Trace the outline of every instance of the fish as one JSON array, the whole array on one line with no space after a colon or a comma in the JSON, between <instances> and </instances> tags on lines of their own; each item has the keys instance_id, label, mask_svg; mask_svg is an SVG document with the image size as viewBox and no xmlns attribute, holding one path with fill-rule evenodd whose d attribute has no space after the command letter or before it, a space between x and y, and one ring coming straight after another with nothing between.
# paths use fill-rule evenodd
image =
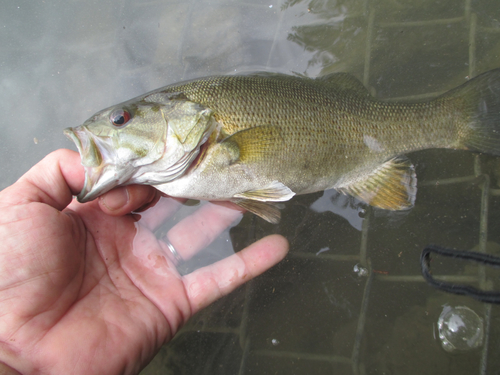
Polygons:
<instances>
[{"instance_id":1,"label":"fish","mask_svg":"<svg viewBox=\"0 0 500 375\"><path fill-rule=\"evenodd\" d=\"M500 155L500 68L482 74L433 99L410 102L383 101L373 97L358 79L348 73L335 73L316 78L265 72L244 75L214 76L196 79L166 86L100 111L78 127L64 129L65 134L77 145L85 171L85 184L77 199L82 203L92 200L115 187L133 184L151 185L166 195L190 199L216 201L230 201L272 223L280 221L280 202L289 201L293 196L331 189L353 196L369 205L386 210L406 210L414 207L417 190L416 170L406 154L425 149L444 148Z\"/></svg>"}]
</instances>

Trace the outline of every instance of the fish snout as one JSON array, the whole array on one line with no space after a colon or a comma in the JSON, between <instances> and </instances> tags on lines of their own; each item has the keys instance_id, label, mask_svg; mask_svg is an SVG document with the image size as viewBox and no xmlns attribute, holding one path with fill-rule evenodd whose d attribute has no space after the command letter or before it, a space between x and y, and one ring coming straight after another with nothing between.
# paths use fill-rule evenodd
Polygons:
<instances>
[{"instance_id":1,"label":"fish snout","mask_svg":"<svg viewBox=\"0 0 500 375\"><path fill-rule=\"evenodd\" d=\"M106 166L103 162L103 156L100 150L97 146L91 132L87 130L83 125L75 128L66 128L63 133L75 143L81 157L81 163L85 169L85 180L84 185L81 191L77 196L79 202L84 203L93 200L108 191L117 186L120 182L114 169Z\"/></svg>"}]
</instances>

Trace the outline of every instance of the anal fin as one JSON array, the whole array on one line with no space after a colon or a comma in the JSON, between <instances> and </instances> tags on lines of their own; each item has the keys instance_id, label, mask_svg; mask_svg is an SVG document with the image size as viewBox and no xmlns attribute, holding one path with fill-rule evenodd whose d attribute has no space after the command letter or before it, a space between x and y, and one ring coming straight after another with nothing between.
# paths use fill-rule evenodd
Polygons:
<instances>
[{"instance_id":1,"label":"anal fin","mask_svg":"<svg viewBox=\"0 0 500 375\"><path fill-rule=\"evenodd\" d=\"M417 188L416 186L417 180L414 165L406 158L397 157L389 160L376 169L364 179L350 185L336 189L342 192L356 197L372 206L388 210L402 210L412 208L415 201Z\"/></svg>"}]
</instances>

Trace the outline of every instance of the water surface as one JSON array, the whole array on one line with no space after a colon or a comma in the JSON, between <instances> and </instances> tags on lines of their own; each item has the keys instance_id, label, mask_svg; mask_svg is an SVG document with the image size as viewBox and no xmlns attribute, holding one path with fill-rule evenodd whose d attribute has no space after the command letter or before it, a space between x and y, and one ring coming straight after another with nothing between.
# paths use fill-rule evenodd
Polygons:
<instances>
[{"instance_id":1,"label":"water surface","mask_svg":"<svg viewBox=\"0 0 500 375\"><path fill-rule=\"evenodd\" d=\"M291 242L291 254L278 266L195 316L142 374L493 374L500 364L495 354L499 351L498 308L490 309L468 298L451 296L431 289L420 278L419 258L421 249L430 242L462 249L499 251L499 201L497 197L498 159L464 152L433 150L409 155L417 170L419 189L415 208L405 213L390 213L371 209L334 192L318 193L295 198L284 206L280 225L272 225L247 214L204 252L184 265L183 272L220 259L270 233L281 233ZM116 1L74 2L51 0L36 3L28 0L4 3L0 15L0 91L1 121L0 154L0 189L11 184L25 171L53 149L74 146L61 134L64 127L78 125L98 110L170 83L201 76L263 70L314 76L340 71L355 74L378 98L429 98L465 82L470 77L499 66L500 44L500 8L492 1L329 0L303 1ZM441 348L436 332L437 322L444 306L469 306L486 322L486 343L478 350L452 355ZM477 267L443 262L440 273L481 279ZM185 206L158 232L163 233L199 207ZM486 276L497 283L499 274Z\"/></svg>"}]
</instances>

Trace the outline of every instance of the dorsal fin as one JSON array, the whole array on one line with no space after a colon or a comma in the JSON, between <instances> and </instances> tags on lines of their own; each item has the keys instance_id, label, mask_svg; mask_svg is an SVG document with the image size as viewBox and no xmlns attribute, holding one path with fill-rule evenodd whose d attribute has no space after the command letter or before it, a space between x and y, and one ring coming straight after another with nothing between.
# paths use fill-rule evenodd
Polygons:
<instances>
[{"instance_id":1,"label":"dorsal fin","mask_svg":"<svg viewBox=\"0 0 500 375\"><path fill-rule=\"evenodd\" d=\"M316 78L317 81L322 83L328 86L333 89L347 91L363 97L367 96L369 97L371 96L369 92L363 84L357 78L352 75L348 73L332 73L327 75Z\"/></svg>"}]
</instances>

